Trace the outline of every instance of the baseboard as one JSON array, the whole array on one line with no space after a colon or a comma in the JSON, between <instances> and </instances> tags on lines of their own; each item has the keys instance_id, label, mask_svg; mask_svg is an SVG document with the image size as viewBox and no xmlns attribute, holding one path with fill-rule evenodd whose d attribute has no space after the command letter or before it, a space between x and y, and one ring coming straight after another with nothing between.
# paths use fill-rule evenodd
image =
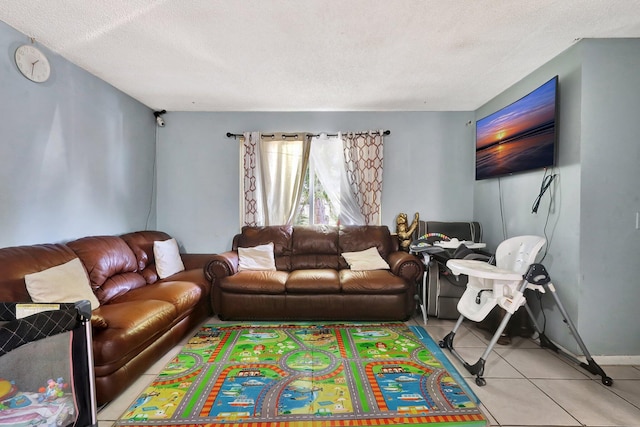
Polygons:
<instances>
[{"instance_id":1,"label":"baseboard","mask_svg":"<svg viewBox=\"0 0 640 427\"><path fill-rule=\"evenodd\" d=\"M640 365L640 356L592 356L595 361L600 365L606 366L607 365Z\"/></svg>"},{"instance_id":2,"label":"baseboard","mask_svg":"<svg viewBox=\"0 0 640 427\"><path fill-rule=\"evenodd\" d=\"M615 355L611 356L607 356L603 355L597 356L592 355L593 360L600 365L606 366L607 365L640 365L640 355L618 356ZM582 362L586 362L586 357L582 355L577 355L563 347L554 342L554 343L561 351L574 358ZM539 339L534 340L539 343Z\"/></svg>"}]
</instances>

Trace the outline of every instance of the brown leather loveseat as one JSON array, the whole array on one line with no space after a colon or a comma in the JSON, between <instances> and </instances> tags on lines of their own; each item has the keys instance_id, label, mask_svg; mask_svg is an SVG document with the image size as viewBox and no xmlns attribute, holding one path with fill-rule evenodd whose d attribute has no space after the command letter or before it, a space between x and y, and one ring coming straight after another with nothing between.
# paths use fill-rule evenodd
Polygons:
<instances>
[{"instance_id":1,"label":"brown leather loveseat","mask_svg":"<svg viewBox=\"0 0 640 427\"><path fill-rule=\"evenodd\" d=\"M256 320L407 320L415 311L416 280L422 276L423 265L417 257L398 249L398 241L385 226L268 226L264 227L243 227L242 232L234 237L231 250L214 256L204 270L212 284L212 303L215 311L221 319ZM238 271L238 248L249 248L273 242L276 271ZM391 268L365 271L352 271L341 253L362 251L374 247Z\"/></svg>"},{"instance_id":2,"label":"brown leather loveseat","mask_svg":"<svg viewBox=\"0 0 640 427\"><path fill-rule=\"evenodd\" d=\"M165 241L171 238L168 234L156 231L141 231L118 236L95 236L83 238L66 243L44 244L4 248L0 249L0 301L15 302L31 302L25 281L25 275L44 271L78 258L86 269L91 287L101 306L92 311L93 356L95 369L97 401L99 405L109 402L131 384L155 362L211 314L209 281L205 279L203 268L212 255L200 254L180 254L185 270L160 280L156 271L153 247L155 241Z\"/></svg>"}]
</instances>

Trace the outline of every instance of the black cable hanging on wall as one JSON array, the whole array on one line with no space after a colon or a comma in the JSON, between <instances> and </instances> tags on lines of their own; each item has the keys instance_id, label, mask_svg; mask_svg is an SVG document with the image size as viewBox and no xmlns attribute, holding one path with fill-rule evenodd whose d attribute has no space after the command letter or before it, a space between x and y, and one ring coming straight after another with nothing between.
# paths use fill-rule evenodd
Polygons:
<instances>
[{"instance_id":1,"label":"black cable hanging on wall","mask_svg":"<svg viewBox=\"0 0 640 427\"><path fill-rule=\"evenodd\" d=\"M532 213L537 213L543 196L555 178L556 178L557 174L553 173L548 176L546 168L545 171L538 196L536 198L532 206Z\"/></svg>"}]
</instances>

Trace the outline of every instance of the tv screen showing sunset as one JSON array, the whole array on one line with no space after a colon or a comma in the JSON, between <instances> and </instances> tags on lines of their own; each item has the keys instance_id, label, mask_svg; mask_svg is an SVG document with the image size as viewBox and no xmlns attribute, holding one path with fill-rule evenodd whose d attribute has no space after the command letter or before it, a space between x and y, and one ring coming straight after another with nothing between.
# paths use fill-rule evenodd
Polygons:
<instances>
[{"instance_id":1,"label":"tv screen showing sunset","mask_svg":"<svg viewBox=\"0 0 640 427\"><path fill-rule=\"evenodd\" d=\"M556 134L556 102L557 76L524 97L496 112L476 122L476 180L505 175L517 172L550 166L554 165L554 158Z\"/></svg>"}]
</instances>

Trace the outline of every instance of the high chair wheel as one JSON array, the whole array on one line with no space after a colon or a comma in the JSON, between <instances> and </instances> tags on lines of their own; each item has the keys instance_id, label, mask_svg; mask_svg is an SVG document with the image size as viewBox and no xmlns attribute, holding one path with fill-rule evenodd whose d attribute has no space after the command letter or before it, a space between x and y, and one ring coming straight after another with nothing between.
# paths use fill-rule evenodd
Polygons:
<instances>
[{"instance_id":1,"label":"high chair wheel","mask_svg":"<svg viewBox=\"0 0 640 427\"><path fill-rule=\"evenodd\" d=\"M611 386L613 383L613 379L607 376L602 378L602 383L607 386Z\"/></svg>"},{"instance_id":2,"label":"high chair wheel","mask_svg":"<svg viewBox=\"0 0 640 427\"><path fill-rule=\"evenodd\" d=\"M445 348L446 346L446 344L444 340L440 340L439 343L438 342L440 348Z\"/></svg>"},{"instance_id":3,"label":"high chair wheel","mask_svg":"<svg viewBox=\"0 0 640 427\"><path fill-rule=\"evenodd\" d=\"M477 376L475 381L478 386L482 386L481 387L486 385L486 381L485 379Z\"/></svg>"}]
</instances>

